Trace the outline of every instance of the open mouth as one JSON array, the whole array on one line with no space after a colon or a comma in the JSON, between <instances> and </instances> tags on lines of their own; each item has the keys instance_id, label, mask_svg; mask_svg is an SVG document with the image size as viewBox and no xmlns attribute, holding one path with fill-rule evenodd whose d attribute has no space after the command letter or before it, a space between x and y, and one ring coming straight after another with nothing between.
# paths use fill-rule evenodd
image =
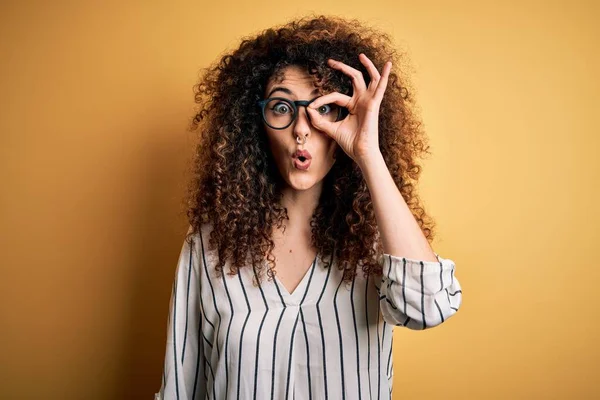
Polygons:
<instances>
[{"instance_id":1,"label":"open mouth","mask_svg":"<svg viewBox=\"0 0 600 400\"><path fill-rule=\"evenodd\" d=\"M295 168L301 170L308 170L311 164L311 159L309 159L305 157L296 157L293 163Z\"/></svg>"},{"instance_id":2,"label":"open mouth","mask_svg":"<svg viewBox=\"0 0 600 400\"><path fill-rule=\"evenodd\" d=\"M310 166L312 157L309 151L307 150L296 150L292 155L294 165L296 169L305 170L307 170Z\"/></svg>"}]
</instances>

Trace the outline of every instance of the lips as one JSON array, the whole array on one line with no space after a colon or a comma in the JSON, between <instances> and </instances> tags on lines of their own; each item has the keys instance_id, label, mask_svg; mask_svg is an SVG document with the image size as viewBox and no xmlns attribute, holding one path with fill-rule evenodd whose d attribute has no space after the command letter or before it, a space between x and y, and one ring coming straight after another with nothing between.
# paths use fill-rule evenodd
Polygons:
<instances>
[{"instance_id":1,"label":"lips","mask_svg":"<svg viewBox=\"0 0 600 400\"><path fill-rule=\"evenodd\" d=\"M295 168L302 170L307 170L310 166L312 158L311 154L306 150L298 150L292 154L293 161Z\"/></svg>"},{"instance_id":2,"label":"lips","mask_svg":"<svg viewBox=\"0 0 600 400\"><path fill-rule=\"evenodd\" d=\"M303 163L308 160L309 162L312 158L311 153L306 150L298 150L292 154L293 159L297 159Z\"/></svg>"}]
</instances>

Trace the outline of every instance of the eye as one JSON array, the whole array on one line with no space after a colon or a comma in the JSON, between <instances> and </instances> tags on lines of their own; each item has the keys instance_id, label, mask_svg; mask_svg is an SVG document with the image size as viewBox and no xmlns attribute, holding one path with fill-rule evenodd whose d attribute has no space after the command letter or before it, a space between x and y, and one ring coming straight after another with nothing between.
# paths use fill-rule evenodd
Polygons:
<instances>
[{"instance_id":1,"label":"eye","mask_svg":"<svg viewBox=\"0 0 600 400\"><path fill-rule=\"evenodd\" d=\"M281 114L286 114L291 112L292 110L290 106L286 103L284 102L280 102L276 104L270 109L272 110L276 113Z\"/></svg>"},{"instance_id":2,"label":"eye","mask_svg":"<svg viewBox=\"0 0 600 400\"><path fill-rule=\"evenodd\" d=\"M326 114L330 113L332 110L332 109L331 105L327 104L325 104L318 107L318 112L323 115Z\"/></svg>"}]
</instances>

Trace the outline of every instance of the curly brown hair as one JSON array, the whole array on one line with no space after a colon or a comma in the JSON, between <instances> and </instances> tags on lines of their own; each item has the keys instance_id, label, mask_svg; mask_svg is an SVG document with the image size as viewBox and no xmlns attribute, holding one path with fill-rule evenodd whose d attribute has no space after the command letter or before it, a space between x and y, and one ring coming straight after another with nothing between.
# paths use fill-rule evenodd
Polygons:
<instances>
[{"instance_id":1,"label":"curly brown hair","mask_svg":"<svg viewBox=\"0 0 600 400\"><path fill-rule=\"evenodd\" d=\"M249 265L256 268L258 281L266 264L269 280L275 274L274 242L271 236L273 226L281 227L284 219L288 219L287 210L281 205L280 176L269 149L257 102L262 97L269 78L280 75L285 66L295 65L303 68L314 77L315 84L323 93L334 91L352 96L352 85L348 76L327 66L327 58L336 59L361 71L367 84L370 80L368 73L357 57L362 51L380 71L387 60L392 61L393 67L380 108L379 123L379 139L380 149L391 175L429 242L433 240L435 223L426 213L416 192L416 184L422 168L416 161L430 151L415 104L406 71L409 66L406 55L393 47L389 35L354 19L349 20L333 16L311 15L265 30L254 36L243 38L238 48L228 53L204 70L194 88L197 111L191 122L191 130L200 133L192 168L192 177L187 200L187 215L190 225L189 238L202 231L201 225L208 222L213 226L208 248L218 251L218 262L215 268L220 275L227 260L231 260L229 276L237 274L240 268ZM381 259L383 253L370 193L359 167L338 147L335 164L325 177L322 193L311 221L312 243L321 255L336 257L346 283L354 278L358 265L362 268L364 276L382 273Z\"/></svg>"}]
</instances>

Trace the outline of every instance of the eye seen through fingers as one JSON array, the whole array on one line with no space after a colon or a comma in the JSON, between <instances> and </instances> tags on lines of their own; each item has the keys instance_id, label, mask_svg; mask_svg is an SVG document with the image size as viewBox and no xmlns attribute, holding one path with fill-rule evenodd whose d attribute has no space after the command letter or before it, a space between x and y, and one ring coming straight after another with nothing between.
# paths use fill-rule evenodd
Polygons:
<instances>
[{"instance_id":1,"label":"eye seen through fingers","mask_svg":"<svg viewBox=\"0 0 600 400\"><path fill-rule=\"evenodd\" d=\"M317 111L322 115L326 115L331 113L334 112L334 106L337 107L337 105L333 104L325 104L318 107Z\"/></svg>"}]
</instances>

